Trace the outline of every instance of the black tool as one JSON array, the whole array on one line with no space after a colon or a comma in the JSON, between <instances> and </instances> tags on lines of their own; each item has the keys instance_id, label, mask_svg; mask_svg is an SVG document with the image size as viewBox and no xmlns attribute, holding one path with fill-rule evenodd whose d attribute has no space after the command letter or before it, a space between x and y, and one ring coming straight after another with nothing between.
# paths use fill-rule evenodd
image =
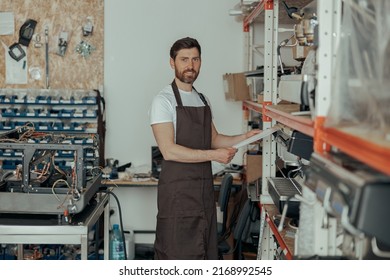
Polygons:
<instances>
[{"instance_id":1,"label":"black tool","mask_svg":"<svg viewBox=\"0 0 390 280\"><path fill-rule=\"evenodd\" d=\"M132 164L130 161L129 163L122 165L118 167L117 166L117 171L119 172L123 172L127 169L125 168L130 168Z\"/></svg>"},{"instance_id":2,"label":"black tool","mask_svg":"<svg viewBox=\"0 0 390 280\"><path fill-rule=\"evenodd\" d=\"M285 7L286 11L288 15L291 19L299 19L301 16L299 12L299 9L296 7L289 7L286 3L286 1L283 1L283 3Z\"/></svg>"},{"instance_id":3,"label":"black tool","mask_svg":"<svg viewBox=\"0 0 390 280\"><path fill-rule=\"evenodd\" d=\"M38 22L32 19L28 19L21 27L19 31L19 43L27 47L28 47L34 33L35 28Z\"/></svg>"},{"instance_id":4,"label":"black tool","mask_svg":"<svg viewBox=\"0 0 390 280\"><path fill-rule=\"evenodd\" d=\"M19 43L13 43L9 48L8 54L9 52L9 54L14 60L19 61L27 55Z\"/></svg>"},{"instance_id":5,"label":"black tool","mask_svg":"<svg viewBox=\"0 0 390 280\"><path fill-rule=\"evenodd\" d=\"M19 40L18 42L11 45L8 52L9 54L14 60L19 61L26 56L26 54L21 45L28 47L34 33L35 28L38 22L32 19L29 19L22 25L19 31Z\"/></svg>"}]
</instances>

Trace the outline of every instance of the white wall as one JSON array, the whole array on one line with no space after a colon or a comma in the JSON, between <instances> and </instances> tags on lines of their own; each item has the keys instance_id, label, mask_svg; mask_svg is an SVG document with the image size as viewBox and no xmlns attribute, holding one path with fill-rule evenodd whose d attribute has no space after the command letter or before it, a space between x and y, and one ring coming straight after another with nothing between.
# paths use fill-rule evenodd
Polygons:
<instances>
[{"instance_id":1,"label":"white wall","mask_svg":"<svg viewBox=\"0 0 390 280\"><path fill-rule=\"evenodd\" d=\"M166 85L173 80L174 74L169 65L169 50L174 40L187 36L196 38L202 46L202 65L201 72L194 86L201 92L209 97L213 110L215 124L219 132L226 134L238 134L242 132L242 102L226 102L223 91L222 74L229 72L243 72L243 39L242 22L228 15L228 11L237 4L239 0L160 0L146 1L124 0L105 1L104 96L106 100L107 125L106 148L106 157L118 158L120 164L132 162L133 166L150 165L150 147L155 144L148 118L148 109L153 97ZM233 163L242 164L241 156L237 155Z\"/></svg>"}]
</instances>

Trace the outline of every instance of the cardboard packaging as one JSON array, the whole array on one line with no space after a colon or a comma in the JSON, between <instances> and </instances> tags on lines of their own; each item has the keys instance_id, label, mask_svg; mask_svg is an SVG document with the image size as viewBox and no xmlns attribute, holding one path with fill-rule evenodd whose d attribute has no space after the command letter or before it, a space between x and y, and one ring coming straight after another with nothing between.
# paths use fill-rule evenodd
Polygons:
<instances>
[{"instance_id":1,"label":"cardboard packaging","mask_svg":"<svg viewBox=\"0 0 390 280\"><path fill-rule=\"evenodd\" d=\"M251 100L250 99L250 94L249 87L247 84L246 77L244 73L228 73L223 75L223 81L225 96L226 100L235 101Z\"/></svg>"},{"instance_id":2,"label":"cardboard packaging","mask_svg":"<svg viewBox=\"0 0 390 280\"><path fill-rule=\"evenodd\" d=\"M247 152L246 157L246 165L245 170L246 180L247 184L257 180L262 177L262 155L260 154L248 154Z\"/></svg>"}]
</instances>

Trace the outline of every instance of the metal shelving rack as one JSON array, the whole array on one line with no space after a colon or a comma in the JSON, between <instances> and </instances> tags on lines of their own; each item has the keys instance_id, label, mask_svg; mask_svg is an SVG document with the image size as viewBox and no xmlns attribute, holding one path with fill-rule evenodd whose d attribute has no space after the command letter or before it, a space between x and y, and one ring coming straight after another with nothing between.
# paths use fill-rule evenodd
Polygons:
<instances>
[{"instance_id":1,"label":"metal shelving rack","mask_svg":"<svg viewBox=\"0 0 390 280\"><path fill-rule=\"evenodd\" d=\"M318 52L318 73L317 77L319 85L317 88L318 96L316 105L315 136L315 152L322 155L326 154L330 147L334 147L356 159L387 175L390 175L390 143L370 138L362 132L356 127L343 128L329 127L324 126L331 99L332 71L336 57L336 50L338 42L337 30L340 23L341 1L327 1L319 0L319 17L323 23L327 23L319 25L319 39L321 43Z\"/></svg>"},{"instance_id":2,"label":"metal shelving rack","mask_svg":"<svg viewBox=\"0 0 390 280\"><path fill-rule=\"evenodd\" d=\"M320 156L325 156L332 149L341 151L386 175L390 175L390 146L389 142L369 138L356 127L343 129L336 127L326 127L325 124L331 100L333 68L337 57L337 47L338 43L342 1L338 0L317 0L318 6L319 29L318 38L320 43L317 52L317 78L315 113L315 118L311 118L290 114L294 111L298 111L291 105L277 105L276 101L277 91L277 56L276 52L278 39L278 18L279 0L261 0L257 5L244 19L244 32L253 32L252 24L257 17L264 16L264 95L264 102L243 101L243 109L262 114L263 130L271 127L277 122L314 138L314 152ZM260 239L257 259L270 259L277 254L275 244L271 240L272 235L277 239L282 252L287 259L291 259L295 253L291 249L284 245L283 237L272 223L267 206L273 203L269 196L267 185L267 178L275 176L275 159L276 153L275 144L270 136L263 140L263 163L262 190L259 204L263 208L260 232ZM324 244L330 248L334 245L332 242L333 234L330 230L319 233L327 240ZM327 255L327 248L320 254ZM331 223L335 223L334 219Z\"/></svg>"},{"instance_id":3,"label":"metal shelving rack","mask_svg":"<svg viewBox=\"0 0 390 280\"><path fill-rule=\"evenodd\" d=\"M264 95L263 102L259 104L251 101L244 101L243 105L244 109L257 112L262 115L263 125L263 129L267 129L278 123L280 123L292 129L297 130L307 135L315 138L318 146L318 141L323 141L323 137L318 134L325 115L313 120L309 117L293 115L292 112L298 111L298 105L292 104L277 105L277 58L279 11L279 0L264 0L259 2L252 12L244 20L244 31L250 31L249 25L259 16L264 12L264 31L265 35L264 44ZM268 191L268 178L275 176L276 145L271 136L263 140L263 159L262 194L260 198L260 206L265 211L262 211L262 220L260 230L260 238L257 257L259 259L272 259L278 254L284 256L283 258L292 259L294 254L294 246L287 246L285 240L285 233L279 232L271 217L273 202L270 198ZM324 47L318 52L324 57L319 61L328 67L322 68L318 75L322 75L321 84L326 84L321 91L321 98L316 106L319 113L326 112L330 102L331 73L334 49L334 42L328 38L319 38L326 42L326 47ZM334 13L328 11L334 11L334 1L321 1L329 3L323 4L321 8L328 18L322 15L325 20L334 21ZM322 30L324 36L330 37L333 33L334 24L329 26L332 30ZM277 241L278 245L273 242L272 235ZM329 28L328 24L325 28Z\"/></svg>"},{"instance_id":4,"label":"metal shelving rack","mask_svg":"<svg viewBox=\"0 0 390 280\"><path fill-rule=\"evenodd\" d=\"M263 100L261 104L249 101L243 101L243 107L245 109L260 113L262 117L263 129L271 128L279 120L272 115L273 111L269 110L273 105L277 103L277 56L278 29L279 1L264 0L259 2L249 15L246 16L243 22L244 26L244 32L249 32L251 38L253 31L252 22L259 16L264 13L264 87ZM282 249L282 252L288 260L292 258L292 251L285 243L282 236L278 231L272 220L269 211L266 211L266 206L272 206L273 202L268 191L268 187L267 178L275 176L276 170L276 144L271 135L263 139L262 148L263 161L262 166L262 174L261 195L259 199L259 206L262 208L259 244L257 256L258 259L272 259L276 251L276 245L271 236L275 236ZM249 50L249 61L251 62L251 50ZM253 65L248 63L249 70Z\"/></svg>"}]
</instances>

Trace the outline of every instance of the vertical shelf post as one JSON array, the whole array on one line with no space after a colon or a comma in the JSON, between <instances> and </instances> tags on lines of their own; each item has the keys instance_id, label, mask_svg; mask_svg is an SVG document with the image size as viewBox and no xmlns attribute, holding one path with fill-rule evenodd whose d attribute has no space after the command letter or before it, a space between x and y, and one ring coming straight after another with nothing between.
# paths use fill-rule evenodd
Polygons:
<instances>
[{"instance_id":1,"label":"vertical shelf post","mask_svg":"<svg viewBox=\"0 0 390 280\"><path fill-rule=\"evenodd\" d=\"M271 0L265 2L264 7L265 11L264 38L264 100L263 107L267 104L276 104L277 92L277 60L278 20L279 0ZM263 155L262 194L260 200L262 204L272 203L272 200L269 195L267 178L275 176L276 145L274 141L272 141L272 135L263 139L263 147L262 151ZM276 123L263 114L263 129L269 128Z\"/></svg>"},{"instance_id":2,"label":"vertical shelf post","mask_svg":"<svg viewBox=\"0 0 390 280\"><path fill-rule=\"evenodd\" d=\"M341 1L333 0L318 0L319 36L319 47L317 53L317 60L318 70L317 75L316 102L315 107L316 119L314 141L314 147L316 153L321 153L328 148L323 141L323 136L322 129L330 106L331 98L334 64L336 58L338 33L340 26L341 17L340 13L341 9Z\"/></svg>"}]
</instances>

